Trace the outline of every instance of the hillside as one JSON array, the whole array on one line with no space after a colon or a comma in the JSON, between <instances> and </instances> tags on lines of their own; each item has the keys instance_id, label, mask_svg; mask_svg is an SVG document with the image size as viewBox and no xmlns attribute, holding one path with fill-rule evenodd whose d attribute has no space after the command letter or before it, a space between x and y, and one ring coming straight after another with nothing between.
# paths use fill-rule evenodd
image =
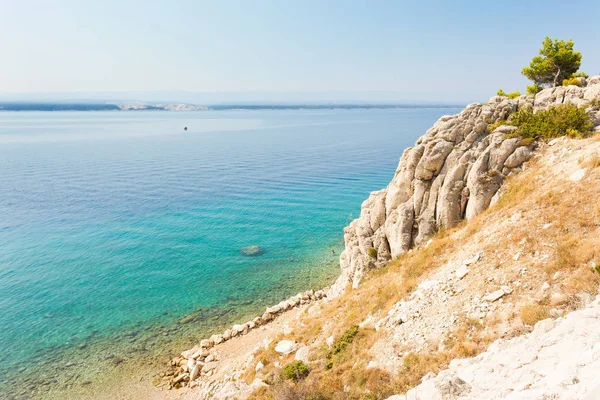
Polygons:
<instances>
[{"instance_id":1,"label":"hillside","mask_svg":"<svg viewBox=\"0 0 600 400\"><path fill-rule=\"evenodd\" d=\"M597 134L584 139L563 137L546 141L535 141L513 134L516 128L504 120L528 106L540 113L552 105L568 103L586 107L594 129L600 130L600 77L593 77L583 87L571 86L543 90L535 98L523 96L513 100L497 96L486 103L469 105L460 115L443 117L411 148L404 152L394 179L386 189L373 193L363 205L361 216L345 230L346 249L340 259L342 274L331 289L305 292L266 310L263 315L208 339L174 359L170 369L153 378L159 389L181 388L168 395L188 399L223 398L328 399L382 399L409 391L409 398L462 398L472 391L481 395L466 398L507 398L511 392L486 389L477 382L492 379L492 371L461 377L472 361L451 361L480 355L472 363L500 363L498 347L508 354L541 335L563 332L575 318L568 313L586 307L596 310L599 304L592 302L600 284L600 199L600 142ZM554 369L519 372L518 368L508 368L504 372L525 396L509 398L567 398L565 392L527 391ZM590 393L592 374L577 375L578 397ZM420 397L427 386L442 389L438 397ZM589 348L574 341L592 340L587 335L573 336L573 349ZM597 362L596 350L590 354L589 366ZM411 391L427 376L420 389ZM596 311L585 311L597 319ZM518 337L534 330L531 336Z\"/></svg>"}]
</instances>

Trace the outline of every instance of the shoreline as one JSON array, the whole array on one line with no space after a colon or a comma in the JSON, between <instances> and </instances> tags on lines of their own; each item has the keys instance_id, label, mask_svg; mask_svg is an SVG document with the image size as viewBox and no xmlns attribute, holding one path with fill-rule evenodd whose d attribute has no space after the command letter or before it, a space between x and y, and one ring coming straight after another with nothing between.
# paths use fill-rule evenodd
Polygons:
<instances>
[{"instance_id":1,"label":"shoreline","mask_svg":"<svg viewBox=\"0 0 600 400\"><path fill-rule=\"evenodd\" d=\"M155 376L166 369L174 356L200 342L198 338L221 332L228 326L255 316L257 311L266 306L248 307L245 300L239 303L208 310L198 309L170 322L133 327L129 330L122 329L107 336L93 337L88 341L78 344L70 344L58 349L54 348L44 349L39 356L21 363L14 363L15 368L7 368L0 386L5 394L14 399L27 398L61 399L68 398L103 398L110 399L125 395L129 398L165 398L165 392L157 389L152 382ZM330 271L324 266L318 275L315 287L325 287L332 284L339 275L339 262L325 263L335 268ZM136 387L136 395L132 397L131 385ZM274 304L271 300L265 304ZM276 317L281 317L281 313L277 313ZM288 298L277 304L285 302Z\"/></svg>"},{"instance_id":2,"label":"shoreline","mask_svg":"<svg viewBox=\"0 0 600 400\"><path fill-rule=\"evenodd\" d=\"M192 348L181 352L180 356L174 357L170 363L170 367L165 374L161 376L159 381L154 381L156 387L165 387L169 390L173 388L177 389L184 387L194 388L199 384L194 380L202 376L212 376L218 364L218 357L211 349L234 338L244 336L256 329L268 325L288 312L322 300L326 301L330 287L326 287L316 291L312 289L302 292L267 308L263 314L241 324L235 324L230 328L226 329L222 334L214 334L209 338L202 339Z\"/></svg>"}]
</instances>

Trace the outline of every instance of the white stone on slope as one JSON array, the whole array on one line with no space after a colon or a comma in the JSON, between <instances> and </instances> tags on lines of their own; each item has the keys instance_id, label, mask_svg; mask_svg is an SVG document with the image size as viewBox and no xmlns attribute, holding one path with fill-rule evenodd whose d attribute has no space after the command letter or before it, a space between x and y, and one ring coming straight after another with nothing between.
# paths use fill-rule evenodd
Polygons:
<instances>
[{"instance_id":1,"label":"white stone on slope","mask_svg":"<svg viewBox=\"0 0 600 400\"><path fill-rule=\"evenodd\" d=\"M569 177L570 180L575 182L579 181L584 177L586 173L586 169L584 168L585 169L580 169L571 174Z\"/></svg>"},{"instance_id":2,"label":"white stone on slope","mask_svg":"<svg viewBox=\"0 0 600 400\"><path fill-rule=\"evenodd\" d=\"M297 343L291 340L283 340L279 342L278 342L276 346L275 347L275 351L282 354L286 355L292 353L297 347Z\"/></svg>"},{"instance_id":3,"label":"white stone on slope","mask_svg":"<svg viewBox=\"0 0 600 400\"><path fill-rule=\"evenodd\" d=\"M294 360L299 361L301 361L307 364L309 360L309 358L310 350L308 346L304 345L297 350L295 355Z\"/></svg>"},{"instance_id":4,"label":"white stone on slope","mask_svg":"<svg viewBox=\"0 0 600 400\"><path fill-rule=\"evenodd\" d=\"M461 279L465 276L470 272L469 268L465 265L461 265L455 272L455 276L459 279Z\"/></svg>"},{"instance_id":5,"label":"white stone on slope","mask_svg":"<svg viewBox=\"0 0 600 400\"><path fill-rule=\"evenodd\" d=\"M535 400L539 399L568 400L585 400L600 399L600 388L597 377L600 366L600 295L587 308L573 312L555 321L550 319L538 322L532 333L508 340L498 340L491 345L487 351L471 359L459 359L451 361L449 369L440 372L437 376L426 379L418 386L410 390L406 395L390 398L397 400L421 400L444 399L479 400ZM463 381L465 385L458 385L460 393L451 394L456 385L449 389L448 382L459 382L455 379Z\"/></svg>"}]
</instances>

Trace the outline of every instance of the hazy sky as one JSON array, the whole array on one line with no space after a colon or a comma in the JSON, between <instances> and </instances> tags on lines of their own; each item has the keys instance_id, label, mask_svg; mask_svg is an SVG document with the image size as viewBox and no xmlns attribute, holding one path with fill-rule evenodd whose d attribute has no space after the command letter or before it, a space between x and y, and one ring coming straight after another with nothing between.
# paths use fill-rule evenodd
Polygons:
<instances>
[{"instance_id":1,"label":"hazy sky","mask_svg":"<svg viewBox=\"0 0 600 400\"><path fill-rule=\"evenodd\" d=\"M525 88L527 81L519 72L537 51L545 36L572 38L583 55L582 70L592 74L600 73L600 1L512 1L321 1L301 0L246 1L122 0L117 1L65 0L0 0L0 92L141 91L182 90L204 92L290 91L311 92L391 92L399 98L460 99L485 100L501 86L506 91Z\"/></svg>"}]
</instances>

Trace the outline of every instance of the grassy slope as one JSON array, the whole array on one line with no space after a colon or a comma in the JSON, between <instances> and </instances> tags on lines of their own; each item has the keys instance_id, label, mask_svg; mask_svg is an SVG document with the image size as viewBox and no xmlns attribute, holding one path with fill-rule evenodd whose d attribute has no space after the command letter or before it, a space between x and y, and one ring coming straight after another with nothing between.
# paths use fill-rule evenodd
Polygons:
<instances>
[{"instance_id":1,"label":"grassy slope","mask_svg":"<svg viewBox=\"0 0 600 400\"><path fill-rule=\"evenodd\" d=\"M395 393L403 392L419 383L424 374L446 367L452 358L475 356L500 335L493 327L507 323L511 328L508 335L515 335L528 331L535 322L548 316L552 308L564 313L577 308L582 293L597 293L600 274L593 271L600 258L600 142L597 137L583 140L564 140L555 146L542 148L540 157L529 162L525 171L509 180L499 201L478 217L451 230L438 233L427 247L413 250L380 269L371 272L360 288L347 291L344 296L309 310L291 334L278 337L269 347L256 353L253 363L244 376L249 383L257 376L269 383L269 387L253 392L252 399L381 399ZM370 318L383 316L399 300L407 297L420 282L466 247L490 255L488 265L490 275L500 273L521 284L508 299L514 311L508 315L491 315L480 321L460 318L443 341L443 345L413 352L405 348L399 351L396 370L367 368L377 346L395 347L391 334L387 329L374 330L371 324L363 324L358 333L339 353L332 355L324 340L331 336L338 338L353 327ZM283 358L273 351L274 343L283 338L296 340L311 347L310 364L311 371L307 378L295 384L280 377L280 368L293 360L293 355ZM552 282L552 286L564 294L567 300L557 305L539 287L545 282ZM585 178L575 183L569 179L571 171L586 168ZM254 374L254 367L259 361L267 365L258 375ZM517 276L517 267L529 269L527 276ZM516 266L515 252L517 248L522 255ZM518 221L512 217L519 213Z\"/></svg>"}]
</instances>

